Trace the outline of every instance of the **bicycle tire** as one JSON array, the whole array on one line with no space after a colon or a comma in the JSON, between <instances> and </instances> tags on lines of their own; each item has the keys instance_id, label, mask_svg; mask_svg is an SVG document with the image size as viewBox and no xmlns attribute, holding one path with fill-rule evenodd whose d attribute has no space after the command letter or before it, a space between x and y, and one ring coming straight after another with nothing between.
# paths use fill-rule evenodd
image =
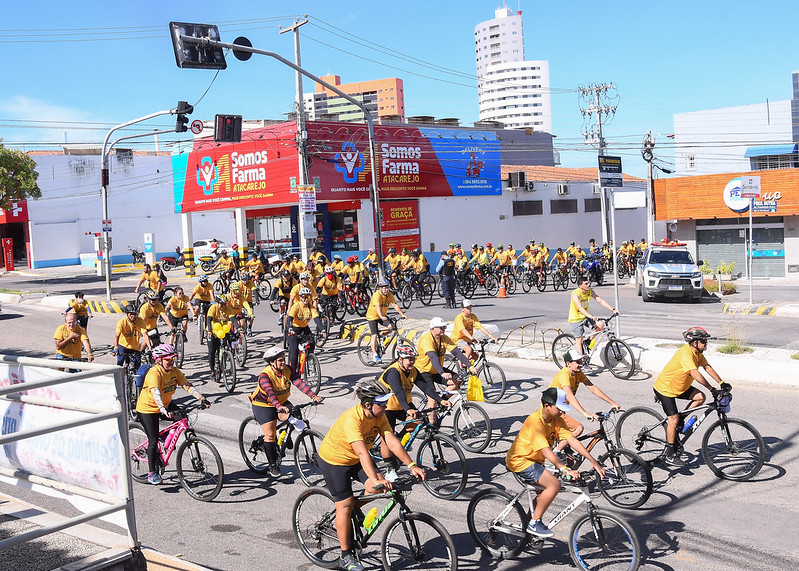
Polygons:
<instances>
[{"instance_id":1,"label":"bicycle tire","mask_svg":"<svg viewBox=\"0 0 799 571\"><path fill-rule=\"evenodd\" d=\"M275 313L278 313L280 309L280 300L278 299L270 299L269 302L269 306L271 310Z\"/></svg>"},{"instance_id":2,"label":"bicycle tire","mask_svg":"<svg viewBox=\"0 0 799 571\"><path fill-rule=\"evenodd\" d=\"M321 387L321 366L318 358L313 352L306 355L305 364L303 374L303 381L317 394L319 394Z\"/></svg>"},{"instance_id":3,"label":"bicycle tire","mask_svg":"<svg viewBox=\"0 0 799 571\"><path fill-rule=\"evenodd\" d=\"M371 347L372 334L364 333L359 337L357 345L357 353L360 361L366 366L377 366L373 358L373 353ZM378 350L379 352L380 339L378 336Z\"/></svg>"},{"instance_id":4,"label":"bicycle tire","mask_svg":"<svg viewBox=\"0 0 799 571\"><path fill-rule=\"evenodd\" d=\"M129 462L131 470L131 475L134 480L140 483L146 483L149 472L147 450L147 444L149 440L143 427L139 422L131 422L129 425L128 437L129 449Z\"/></svg>"},{"instance_id":5,"label":"bicycle tire","mask_svg":"<svg viewBox=\"0 0 799 571\"><path fill-rule=\"evenodd\" d=\"M221 295L227 293L227 288L224 282L221 278L219 278L213 282L213 289L217 295Z\"/></svg>"},{"instance_id":6,"label":"bicycle tire","mask_svg":"<svg viewBox=\"0 0 799 571\"><path fill-rule=\"evenodd\" d=\"M197 319L197 325L199 341L200 345L205 345L206 341L206 329L205 325L206 319L206 313L200 312Z\"/></svg>"},{"instance_id":7,"label":"bicycle tire","mask_svg":"<svg viewBox=\"0 0 799 571\"><path fill-rule=\"evenodd\" d=\"M522 279L521 286L524 293L528 293L532 290L533 284L534 279L532 273L528 271L523 274Z\"/></svg>"},{"instance_id":8,"label":"bicycle tire","mask_svg":"<svg viewBox=\"0 0 799 571\"><path fill-rule=\"evenodd\" d=\"M345 301L339 298L335 308L334 314L336 321L343 321L346 315L346 310Z\"/></svg>"},{"instance_id":9,"label":"bicycle tire","mask_svg":"<svg viewBox=\"0 0 799 571\"><path fill-rule=\"evenodd\" d=\"M475 453L483 452L491 442L492 436L492 423L489 415L481 406L472 402L463 402L453 416L453 426L456 439L465 450Z\"/></svg>"},{"instance_id":10,"label":"bicycle tire","mask_svg":"<svg viewBox=\"0 0 799 571\"><path fill-rule=\"evenodd\" d=\"M754 426L743 420L735 418L724 418L716 421L705 432L702 442L702 453L706 463L717 477L733 481L747 481L756 475L762 467L766 457L766 448L763 438ZM738 427L734 435L730 429L733 427ZM727 464L728 459L732 461Z\"/></svg>"},{"instance_id":11,"label":"bicycle tire","mask_svg":"<svg viewBox=\"0 0 799 571\"><path fill-rule=\"evenodd\" d=\"M599 489L603 496L614 506L626 509L635 509L645 504L653 492L653 480L649 464L639 455L624 448L614 448L598 458L599 463L605 468L605 477L598 480Z\"/></svg>"},{"instance_id":12,"label":"bicycle tire","mask_svg":"<svg viewBox=\"0 0 799 571\"><path fill-rule=\"evenodd\" d=\"M618 445L637 454L651 465L661 460L666 454L667 446L665 419L659 412L644 406L634 406L627 410L618 418L615 430L615 437Z\"/></svg>"},{"instance_id":13,"label":"bicycle tire","mask_svg":"<svg viewBox=\"0 0 799 571\"><path fill-rule=\"evenodd\" d=\"M174 345L175 351L177 356L175 362L175 366L178 368L182 367L185 355L185 348L182 328L178 327L175 333L174 338Z\"/></svg>"},{"instance_id":14,"label":"bicycle tire","mask_svg":"<svg viewBox=\"0 0 799 571\"><path fill-rule=\"evenodd\" d=\"M244 368L248 355L248 344L246 335L241 335L238 340L238 344L234 347L233 351L236 363L239 368Z\"/></svg>"},{"instance_id":15,"label":"bicycle tire","mask_svg":"<svg viewBox=\"0 0 799 571\"><path fill-rule=\"evenodd\" d=\"M232 393L235 389L237 379L236 378L236 369L233 355L229 349L225 349L221 352L219 365L221 374L225 388L228 393Z\"/></svg>"},{"instance_id":16,"label":"bicycle tire","mask_svg":"<svg viewBox=\"0 0 799 571\"><path fill-rule=\"evenodd\" d=\"M506 290L507 294L511 295L516 293L517 289L517 283L515 279L509 275L506 281Z\"/></svg>"},{"instance_id":17,"label":"bicycle tire","mask_svg":"<svg viewBox=\"0 0 799 571\"><path fill-rule=\"evenodd\" d=\"M370 300L370 298L366 296L364 292L359 292L354 299L354 309L355 313L360 317L365 317L367 313Z\"/></svg>"},{"instance_id":18,"label":"bicycle tire","mask_svg":"<svg viewBox=\"0 0 799 571\"><path fill-rule=\"evenodd\" d=\"M305 429L300 435L294 444L294 460L295 466L300 477L304 484L309 487L318 486L325 486L325 481L324 476L319 468L319 463L318 450L324 437L320 432L312 429Z\"/></svg>"},{"instance_id":19,"label":"bicycle tire","mask_svg":"<svg viewBox=\"0 0 799 571\"><path fill-rule=\"evenodd\" d=\"M401 299L400 301L403 309L408 309L411 305L413 298L413 289L409 283L405 283L400 289L401 294Z\"/></svg>"},{"instance_id":20,"label":"bicycle tire","mask_svg":"<svg viewBox=\"0 0 799 571\"><path fill-rule=\"evenodd\" d=\"M135 421L139 419L136 409L138 394L138 388L136 384L135 372L133 370L126 367L126 375L125 382L127 414L129 421Z\"/></svg>"},{"instance_id":21,"label":"bicycle tire","mask_svg":"<svg viewBox=\"0 0 799 571\"><path fill-rule=\"evenodd\" d=\"M178 478L183 488L195 499L202 501L210 501L217 497L222 488L224 477L224 467L220 454L211 442L202 437L188 435L178 449L176 466Z\"/></svg>"},{"instance_id":22,"label":"bicycle tire","mask_svg":"<svg viewBox=\"0 0 799 571\"><path fill-rule=\"evenodd\" d=\"M552 343L551 350L553 361L560 370L565 364L563 357L565 353L576 345L576 340L574 336L568 333L562 333L555 337Z\"/></svg>"},{"instance_id":23,"label":"bicycle tire","mask_svg":"<svg viewBox=\"0 0 799 571\"><path fill-rule=\"evenodd\" d=\"M623 341L619 339L611 339L605 347L603 352L605 364L612 374L619 379L627 379L631 377L635 371L636 364L635 357L630 347Z\"/></svg>"},{"instance_id":24,"label":"bicycle tire","mask_svg":"<svg viewBox=\"0 0 799 571\"><path fill-rule=\"evenodd\" d=\"M547 282L547 277L546 273L540 273L536 282L536 288L537 288L539 292L544 292L546 288Z\"/></svg>"},{"instance_id":25,"label":"bicycle tire","mask_svg":"<svg viewBox=\"0 0 799 571\"><path fill-rule=\"evenodd\" d=\"M272 285L267 279L262 279L258 284L256 291L258 297L263 301L267 301L271 295Z\"/></svg>"},{"instance_id":26,"label":"bicycle tire","mask_svg":"<svg viewBox=\"0 0 799 571\"><path fill-rule=\"evenodd\" d=\"M506 376L503 370L496 364L486 360L478 372L478 376L482 383L484 397L484 401L493 404L498 403L504 395L506 390Z\"/></svg>"},{"instance_id":27,"label":"bicycle tire","mask_svg":"<svg viewBox=\"0 0 799 571\"><path fill-rule=\"evenodd\" d=\"M326 489L319 487L313 487L302 491L295 502L292 512L292 529L296 540L305 557L315 565L329 569L334 569L338 567L340 552L340 546L337 535L335 502L330 494Z\"/></svg>"},{"instance_id":28,"label":"bicycle tire","mask_svg":"<svg viewBox=\"0 0 799 571\"><path fill-rule=\"evenodd\" d=\"M138 311L141 307L142 305L147 303L147 301L146 292L142 291L142 292L138 294L135 300L135 306L138 314Z\"/></svg>"},{"instance_id":29,"label":"bicycle tire","mask_svg":"<svg viewBox=\"0 0 799 571\"><path fill-rule=\"evenodd\" d=\"M427 513L411 512L396 518L389 523L381 542L381 557L384 568L389 570L410 569L437 569L458 571L458 556L453 539L441 523Z\"/></svg>"},{"instance_id":30,"label":"bicycle tire","mask_svg":"<svg viewBox=\"0 0 799 571\"><path fill-rule=\"evenodd\" d=\"M499 290L499 285L498 281L494 275L488 275L485 279L485 287L486 291L489 296L493 297L497 295Z\"/></svg>"},{"instance_id":31,"label":"bicycle tire","mask_svg":"<svg viewBox=\"0 0 799 571\"><path fill-rule=\"evenodd\" d=\"M622 262L618 264L617 265L617 272L619 279L623 279L624 278L627 271L626 262Z\"/></svg>"},{"instance_id":32,"label":"bicycle tire","mask_svg":"<svg viewBox=\"0 0 799 571\"><path fill-rule=\"evenodd\" d=\"M441 499L452 500L459 496L465 488L468 478L468 468L465 456L456 441L441 434L433 434L423 441L417 453L416 463L427 471L427 475L423 483L424 487L434 496Z\"/></svg>"},{"instance_id":33,"label":"bicycle tire","mask_svg":"<svg viewBox=\"0 0 799 571\"><path fill-rule=\"evenodd\" d=\"M425 281L419 285L419 299L423 306L428 306L432 303L433 295L433 291L434 291L429 283Z\"/></svg>"},{"instance_id":34,"label":"bicycle tire","mask_svg":"<svg viewBox=\"0 0 799 571\"><path fill-rule=\"evenodd\" d=\"M330 325L330 319L327 313L325 312L320 314L320 320L322 327L316 333L315 338L316 342L316 346L320 348L324 346L326 342L329 335Z\"/></svg>"},{"instance_id":35,"label":"bicycle tire","mask_svg":"<svg viewBox=\"0 0 799 571\"><path fill-rule=\"evenodd\" d=\"M497 489L485 489L478 492L471 500L467 509L467 521L469 530L476 543L483 549L495 557L503 560L515 558L524 548L529 537L526 533L526 529L529 519L527 512L515 501L513 508L501 522L496 519L515 496L505 491Z\"/></svg>"},{"instance_id":36,"label":"bicycle tire","mask_svg":"<svg viewBox=\"0 0 799 571\"><path fill-rule=\"evenodd\" d=\"M618 515L595 509L575 520L569 535L569 552L576 566L581 569L625 569L631 571L637 570L640 564L641 551L637 536L631 525Z\"/></svg>"},{"instance_id":37,"label":"bicycle tire","mask_svg":"<svg viewBox=\"0 0 799 571\"><path fill-rule=\"evenodd\" d=\"M250 415L242 421L239 428L238 435L238 444L241 455L245 463L249 469L258 474L266 474L269 469L269 465L264 446L264 434L260 424L256 421L254 416Z\"/></svg>"}]
</instances>

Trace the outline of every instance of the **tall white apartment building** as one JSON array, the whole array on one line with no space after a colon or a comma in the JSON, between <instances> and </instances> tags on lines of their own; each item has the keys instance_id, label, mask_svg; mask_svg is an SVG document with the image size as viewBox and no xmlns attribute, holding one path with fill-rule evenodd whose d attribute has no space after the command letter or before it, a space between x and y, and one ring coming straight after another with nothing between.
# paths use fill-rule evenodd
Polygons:
<instances>
[{"instance_id":1,"label":"tall white apartment building","mask_svg":"<svg viewBox=\"0 0 799 571\"><path fill-rule=\"evenodd\" d=\"M536 131L552 132L552 122L548 62L543 60L525 60L523 29L521 12L515 12L506 6L495 10L495 18L478 24L474 29L476 66L478 79L479 120L500 121L506 128L531 128Z\"/></svg>"}]
</instances>

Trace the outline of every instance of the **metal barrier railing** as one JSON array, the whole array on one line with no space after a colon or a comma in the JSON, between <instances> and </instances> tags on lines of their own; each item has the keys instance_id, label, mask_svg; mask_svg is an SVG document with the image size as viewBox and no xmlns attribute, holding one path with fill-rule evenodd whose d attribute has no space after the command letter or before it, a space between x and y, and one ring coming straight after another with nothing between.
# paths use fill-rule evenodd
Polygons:
<instances>
[{"instance_id":1,"label":"metal barrier railing","mask_svg":"<svg viewBox=\"0 0 799 571\"><path fill-rule=\"evenodd\" d=\"M132 484L130 473L127 414L124 403L123 370L117 366L49 359L41 359L0 354L0 369L9 376L0 375L0 404L11 403L0 409L8 412L11 406L19 403L81 413L80 417L18 431L7 425L5 415L0 443L0 457L4 452L10 463L13 444L32 438L62 432L112 419L116 420L115 434L108 434L117 438L116 450L118 466L119 485L117 494L106 493L72 482L63 481L33 473L28 469L0 466L1 475L97 501L105 505L95 510L0 541L0 550L124 510L128 543L132 551L140 548L136 528ZM53 388L78 381L95 380L113 375L115 399L106 398L106 405L61 399ZM26 393L46 388L45 396L34 396ZM36 380L26 380L28 373L38 376L53 376ZM57 371L65 366L80 371L75 373Z\"/></svg>"}]
</instances>

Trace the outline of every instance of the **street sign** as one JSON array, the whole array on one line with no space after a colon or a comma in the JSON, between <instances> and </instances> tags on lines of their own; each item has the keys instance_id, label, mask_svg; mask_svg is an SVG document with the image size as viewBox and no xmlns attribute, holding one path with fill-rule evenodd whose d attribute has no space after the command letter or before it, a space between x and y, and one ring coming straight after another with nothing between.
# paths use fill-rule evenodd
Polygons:
<instances>
[{"instance_id":1,"label":"street sign","mask_svg":"<svg viewBox=\"0 0 799 571\"><path fill-rule=\"evenodd\" d=\"M316 188L312 185L298 185L297 187L299 204L299 212L312 213L316 211Z\"/></svg>"},{"instance_id":2,"label":"street sign","mask_svg":"<svg viewBox=\"0 0 799 571\"><path fill-rule=\"evenodd\" d=\"M112 225L111 220L102 220L101 223L103 232L111 232L112 230Z\"/></svg>"},{"instance_id":3,"label":"street sign","mask_svg":"<svg viewBox=\"0 0 799 571\"><path fill-rule=\"evenodd\" d=\"M196 135L200 134L203 130L204 125L202 121L198 119L195 119L191 124L190 129L192 133Z\"/></svg>"},{"instance_id":4,"label":"street sign","mask_svg":"<svg viewBox=\"0 0 799 571\"><path fill-rule=\"evenodd\" d=\"M623 187L622 162L621 157L602 155L598 155L599 181L601 187L618 188Z\"/></svg>"},{"instance_id":5,"label":"street sign","mask_svg":"<svg viewBox=\"0 0 799 571\"><path fill-rule=\"evenodd\" d=\"M761 180L761 176L741 176L741 187L740 196L743 198L759 198L761 193L761 188L760 184Z\"/></svg>"}]
</instances>

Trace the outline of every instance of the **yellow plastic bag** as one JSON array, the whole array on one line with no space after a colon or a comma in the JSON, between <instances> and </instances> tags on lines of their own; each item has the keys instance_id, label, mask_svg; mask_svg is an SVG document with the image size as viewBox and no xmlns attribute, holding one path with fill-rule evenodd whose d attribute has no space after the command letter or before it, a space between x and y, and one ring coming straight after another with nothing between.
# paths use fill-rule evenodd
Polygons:
<instances>
[{"instance_id":1,"label":"yellow plastic bag","mask_svg":"<svg viewBox=\"0 0 799 571\"><path fill-rule=\"evenodd\" d=\"M467 401L475 401L482 402L484 401L484 397L481 380L477 376L473 375L469 375L467 389Z\"/></svg>"}]
</instances>

